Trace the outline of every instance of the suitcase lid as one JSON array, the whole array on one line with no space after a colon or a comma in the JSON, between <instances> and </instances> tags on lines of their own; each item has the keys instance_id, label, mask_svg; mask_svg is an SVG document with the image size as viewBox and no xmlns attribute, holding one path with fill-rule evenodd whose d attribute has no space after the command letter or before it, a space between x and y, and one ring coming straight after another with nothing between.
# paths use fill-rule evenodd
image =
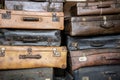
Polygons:
<instances>
[{"instance_id":1,"label":"suitcase lid","mask_svg":"<svg viewBox=\"0 0 120 80\"><path fill-rule=\"evenodd\" d=\"M120 14L116 15L110 15L96 16L89 16L75 17L71 17L71 22L86 22L89 21L87 22L94 21L107 21L111 20L109 21L116 20L120 20Z\"/></svg>"},{"instance_id":2,"label":"suitcase lid","mask_svg":"<svg viewBox=\"0 0 120 80\"><path fill-rule=\"evenodd\" d=\"M55 52L53 51L66 52L67 51L66 47L62 46L64 47L47 47L33 46L0 46L0 51L3 51L1 50L6 51L28 51L30 48L32 51L36 51L49 52Z\"/></svg>"},{"instance_id":3,"label":"suitcase lid","mask_svg":"<svg viewBox=\"0 0 120 80\"><path fill-rule=\"evenodd\" d=\"M85 1L87 2L83 2L77 3L77 7L85 7L96 6L98 8L104 8L112 6L114 4L120 4L120 1L115 0L111 1L102 1L90 2Z\"/></svg>"},{"instance_id":4,"label":"suitcase lid","mask_svg":"<svg viewBox=\"0 0 120 80\"><path fill-rule=\"evenodd\" d=\"M4 14L13 15L19 15L23 16L21 15L30 16L36 16L49 17L55 17L55 16L59 17L63 17L64 15L64 13L62 12L41 12L27 11L22 11L8 10L0 9L0 14Z\"/></svg>"}]
</instances>

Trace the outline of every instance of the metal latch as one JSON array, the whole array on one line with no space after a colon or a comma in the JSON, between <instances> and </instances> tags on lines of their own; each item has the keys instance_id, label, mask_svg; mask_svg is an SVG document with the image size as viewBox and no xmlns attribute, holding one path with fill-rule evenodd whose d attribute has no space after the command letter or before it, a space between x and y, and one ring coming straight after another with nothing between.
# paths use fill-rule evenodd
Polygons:
<instances>
[{"instance_id":1,"label":"metal latch","mask_svg":"<svg viewBox=\"0 0 120 80\"><path fill-rule=\"evenodd\" d=\"M0 57L4 57L5 55L5 48L0 48Z\"/></svg>"},{"instance_id":2,"label":"metal latch","mask_svg":"<svg viewBox=\"0 0 120 80\"><path fill-rule=\"evenodd\" d=\"M36 55L32 55L32 49L30 48L28 48L27 52L29 53L26 55L19 55L19 59L40 59L41 57L42 56L38 54Z\"/></svg>"},{"instance_id":3,"label":"metal latch","mask_svg":"<svg viewBox=\"0 0 120 80\"><path fill-rule=\"evenodd\" d=\"M56 13L52 13L52 21L55 22L59 22L59 18Z\"/></svg>"},{"instance_id":4,"label":"metal latch","mask_svg":"<svg viewBox=\"0 0 120 80\"><path fill-rule=\"evenodd\" d=\"M60 57L61 55L61 53L56 50L58 49L54 48L53 49L53 56L56 57Z\"/></svg>"},{"instance_id":5,"label":"metal latch","mask_svg":"<svg viewBox=\"0 0 120 80\"><path fill-rule=\"evenodd\" d=\"M11 19L11 11L6 11L6 13L2 13L2 19Z\"/></svg>"}]
</instances>

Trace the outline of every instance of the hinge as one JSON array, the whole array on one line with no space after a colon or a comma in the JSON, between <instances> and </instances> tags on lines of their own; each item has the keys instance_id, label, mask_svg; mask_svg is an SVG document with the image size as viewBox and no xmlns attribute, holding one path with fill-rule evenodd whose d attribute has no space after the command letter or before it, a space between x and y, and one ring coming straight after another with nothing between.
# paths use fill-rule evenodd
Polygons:
<instances>
[{"instance_id":1,"label":"hinge","mask_svg":"<svg viewBox=\"0 0 120 80\"><path fill-rule=\"evenodd\" d=\"M5 48L0 48L0 57L4 57L5 55Z\"/></svg>"},{"instance_id":2,"label":"hinge","mask_svg":"<svg viewBox=\"0 0 120 80\"><path fill-rule=\"evenodd\" d=\"M53 56L56 57L60 57L61 55L60 51L59 53L58 50L55 48L53 48Z\"/></svg>"},{"instance_id":3,"label":"hinge","mask_svg":"<svg viewBox=\"0 0 120 80\"><path fill-rule=\"evenodd\" d=\"M11 11L6 11L6 13L2 13L2 19L11 19Z\"/></svg>"},{"instance_id":4,"label":"hinge","mask_svg":"<svg viewBox=\"0 0 120 80\"><path fill-rule=\"evenodd\" d=\"M59 22L59 18L56 13L52 13L52 21L55 22Z\"/></svg>"}]
</instances>

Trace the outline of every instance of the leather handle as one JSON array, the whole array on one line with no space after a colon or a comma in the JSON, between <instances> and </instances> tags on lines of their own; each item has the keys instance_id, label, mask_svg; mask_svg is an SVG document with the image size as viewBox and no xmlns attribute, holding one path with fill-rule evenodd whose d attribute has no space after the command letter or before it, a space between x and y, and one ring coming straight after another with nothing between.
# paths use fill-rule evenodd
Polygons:
<instances>
[{"instance_id":1,"label":"leather handle","mask_svg":"<svg viewBox=\"0 0 120 80\"><path fill-rule=\"evenodd\" d=\"M112 6L109 4L99 4L101 5L97 5L98 10L100 8L110 8Z\"/></svg>"},{"instance_id":2,"label":"leather handle","mask_svg":"<svg viewBox=\"0 0 120 80\"><path fill-rule=\"evenodd\" d=\"M115 24L111 22L112 23L105 22L107 23L102 22L104 23L100 23L100 27L105 29L109 29L114 27L115 25Z\"/></svg>"},{"instance_id":3,"label":"leather handle","mask_svg":"<svg viewBox=\"0 0 120 80\"><path fill-rule=\"evenodd\" d=\"M91 41L90 44L90 46L95 47L101 47L105 45L105 42L97 41Z\"/></svg>"},{"instance_id":4,"label":"leather handle","mask_svg":"<svg viewBox=\"0 0 120 80\"><path fill-rule=\"evenodd\" d=\"M19 55L19 59L40 59L41 57L41 55Z\"/></svg>"},{"instance_id":5,"label":"leather handle","mask_svg":"<svg viewBox=\"0 0 120 80\"><path fill-rule=\"evenodd\" d=\"M106 60L120 60L120 56L113 56L111 57L105 57Z\"/></svg>"},{"instance_id":6,"label":"leather handle","mask_svg":"<svg viewBox=\"0 0 120 80\"><path fill-rule=\"evenodd\" d=\"M113 75L118 74L116 72L112 71L107 71L103 73L106 75Z\"/></svg>"},{"instance_id":7,"label":"leather handle","mask_svg":"<svg viewBox=\"0 0 120 80\"><path fill-rule=\"evenodd\" d=\"M23 17L23 21L30 22L38 22L39 20L39 18L29 17Z\"/></svg>"}]
</instances>

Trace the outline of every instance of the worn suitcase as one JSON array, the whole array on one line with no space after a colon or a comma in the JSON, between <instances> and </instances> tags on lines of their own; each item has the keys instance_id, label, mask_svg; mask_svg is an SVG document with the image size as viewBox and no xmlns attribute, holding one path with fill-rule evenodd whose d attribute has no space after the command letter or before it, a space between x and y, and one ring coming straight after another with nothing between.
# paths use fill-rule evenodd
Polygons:
<instances>
[{"instance_id":1,"label":"worn suitcase","mask_svg":"<svg viewBox=\"0 0 120 80\"><path fill-rule=\"evenodd\" d=\"M45 2L39 2L25 1L19 1L7 0L9 1L5 1L5 3L6 9L11 10L18 10L31 11L47 12L63 12L63 3L59 3L51 2L53 3Z\"/></svg>"},{"instance_id":2,"label":"worn suitcase","mask_svg":"<svg viewBox=\"0 0 120 80\"><path fill-rule=\"evenodd\" d=\"M29 69L15 70L0 70L0 80L54 80L53 77L53 69L51 68L37 68L35 69Z\"/></svg>"},{"instance_id":3,"label":"worn suitcase","mask_svg":"<svg viewBox=\"0 0 120 80\"><path fill-rule=\"evenodd\" d=\"M111 0L113 1L105 1L91 2L86 2L88 1L85 2L77 3L77 5L76 5L71 8L71 12L73 16L76 15L96 15L111 14L119 14L120 12L120 1L118 0L119 1L115 0Z\"/></svg>"},{"instance_id":4,"label":"worn suitcase","mask_svg":"<svg viewBox=\"0 0 120 80\"><path fill-rule=\"evenodd\" d=\"M120 64L120 49L85 49L87 50L72 51L70 51L71 66L72 70L74 70L84 67L94 66L103 65L116 64Z\"/></svg>"},{"instance_id":5,"label":"worn suitcase","mask_svg":"<svg viewBox=\"0 0 120 80\"><path fill-rule=\"evenodd\" d=\"M67 45L68 49L72 51L76 50L87 49L96 49L100 48L98 49L102 48L100 49L105 48L120 48L120 35L111 35L107 36L104 36L90 37L85 38L87 37L72 37L68 36L67 39Z\"/></svg>"},{"instance_id":6,"label":"worn suitcase","mask_svg":"<svg viewBox=\"0 0 120 80\"><path fill-rule=\"evenodd\" d=\"M86 16L76 17L72 17L65 22L65 27L66 27L65 29L67 34L70 34L72 36L89 36L98 35L111 34L120 33L120 15L107 15L103 16Z\"/></svg>"},{"instance_id":7,"label":"worn suitcase","mask_svg":"<svg viewBox=\"0 0 120 80\"><path fill-rule=\"evenodd\" d=\"M12 28L16 29L14 28L19 29L17 28L22 29L56 29L63 30L64 28L64 17L63 12L40 12L42 13L38 12L22 11L6 10L2 10L1 8L0 13L0 17L1 15L0 22L0 28Z\"/></svg>"},{"instance_id":8,"label":"worn suitcase","mask_svg":"<svg viewBox=\"0 0 120 80\"><path fill-rule=\"evenodd\" d=\"M66 66L67 52L66 47L47 47L31 46L0 46L0 69L15 69L30 68L38 68L49 67L60 68L65 69L67 65Z\"/></svg>"},{"instance_id":9,"label":"worn suitcase","mask_svg":"<svg viewBox=\"0 0 120 80\"><path fill-rule=\"evenodd\" d=\"M42 46L60 46L61 44L61 38L60 34L61 35L59 30L20 30L6 29L1 29L1 33L2 31L5 38L4 43L3 41L4 46L5 44L8 45L27 45Z\"/></svg>"},{"instance_id":10,"label":"worn suitcase","mask_svg":"<svg viewBox=\"0 0 120 80\"><path fill-rule=\"evenodd\" d=\"M32 0L30 1L34 1L45 2L43 1L50 2L65 2L65 0Z\"/></svg>"},{"instance_id":11,"label":"worn suitcase","mask_svg":"<svg viewBox=\"0 0 120 80\"><path fill-rule=\"evenodd\" d=\"M81 68L73 72L74 78L74 80L120 80L120 65L110 65L108 66L101 66L91 67Z\"/></svg>"}]
</instances>

